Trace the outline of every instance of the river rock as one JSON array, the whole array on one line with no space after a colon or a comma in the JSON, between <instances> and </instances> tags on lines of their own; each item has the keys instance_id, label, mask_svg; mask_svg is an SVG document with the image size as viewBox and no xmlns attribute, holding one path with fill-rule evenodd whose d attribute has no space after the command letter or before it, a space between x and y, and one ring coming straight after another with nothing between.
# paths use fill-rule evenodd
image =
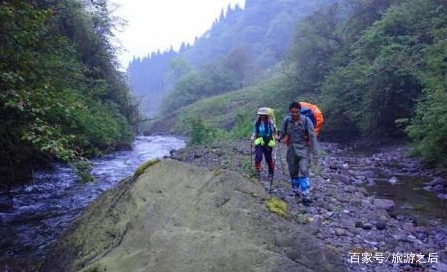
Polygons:
<instances>
[{"instance_id":1,"label":"river rock","mask_svg":"<svg viewBox=\"0 0 447 272\"><path fill-rule=\"evenodd\" d=\"M440 262L435 263L433 266L433 270L430 271L446 272L447 272L447 264L445 264L439 261Z\"/></svg>"},{"instance_id":2,"label":"river rock","mask_svg":"<svg viewBox=\"0 0 447 272\"><path fill-rule=\"evenodd\" d=\"M194 271L323 271L346 271L342 258L316 238L311 235L305 227L300 227L289 218L288 211L284 217L270 211L266 205L271 196L259 184L232 171L220 170L213 171L174 160L167 159L149 166L140 176L124 180L115 188L103 194L72 224L58 241L40 268L41 272L60 271L155 271L159 272Z\"/></svg>"},{"instance_id":3,"label":"river rock","mask_svg":"<svg viewBox=\"0 0 447 272\"><path fill-rule=\"evenodd\" d=\"M384 230L386 227L386 222L382 221L380 221L376 223L376 228L379 230Z\"/></svg>"},{"instance_id":4,"label":"river rock","mask_svg":"<svg viewBox=\"0 0 447 272\"><path fill-rule=\"evenodd\" d=\"M356 153L351 155L349 147L339 151L336 144L320 143L328 155L320 158L319 162L324 176L312 175L312 193L315 199L310 206L305 207L298 198L288 195L291 189L287 166L284 155L277 162L278 169L274 175L272 195L287 201L290 209L295 215L297 226L309 226L308 231L345 259L348 271L353 272L363 271L369 272L387 271L391 272L412 271L437 271L430 268L431 264L425 264L420 267L413 267L409 264L401 264L393 263L392 258L383 263L374 262L370 264L350 262L350 257L352 252L379 254L414 253L420 252L429 253L438 252L440 262L447 259L445 240L439 238L439 231L433 231L438 226L445 230L445 222L436 220L434 226L431 221L417 223L420 212L417 207L417 202L396 203L396 207L389 210L376 207L374 203L389 203L388 208L394 207L394 203L375 199L382 198L381 194L375 195L374 189L377 180L384 175L390 177L395 176L400 178L397 186L404 185L407 181L406 176L421 175L433 179L430 171L425 174L416 168L417 163L412 159L407 158L401 151L390 148L378 148L380 152L373 155L368 152L361 156ZM221 149L226 153L220 158L231 158L229 169L250 175L244 163L250 155L250 146L245 143L236 142L227 147L224 142L220 142L216 146L225 146ZM191 160L189 155L196 147L180 151L180 160L204 167L209 160L202 158L195 160ZM270 179L261 179L267 192L271 186ZM286 147L279 144L279 153L286 154ZM337 228L344 229L346 235L337 236ZM342 167L344 162L349 162L350 166L347 170ZM382 221L386 223L385 228L381 230L383 226L376 224ZM210 158L214 158L214 152L206 152ZM364 180L364 183L359 188L357 180ZM323 220L320 225L316 216L322 216ZM206 165L210 169L215 169L216 165ZM417 238L412 240L407 236L412 235ZM265 178L268 171L264 167ZM310 216L315 221L307 221ZM365 223L367 229L362 229ZM402 208L402 204L408 208ZM445 216L440 216L440 220Z\"/></svg>"},{"instance_id":5,"label":"river rock","mask_svg":"<svg viewBox=\"0 0 447 272\"><path fill-rule=\"evenodd\" d=\"M347 185L351 184L351 180L350 176L341 174L334 174L332 177L332 178L335 182L339 182L343 183Z\"/></svg>"},{"instance_id":6,"label":"river rock","mask_svg":"<svg viewBox=\"0 0 447 272\"><path fill-rule=\"evenodd\" d=\"M436 177L427 184L431 186L442 185L444 188L446 184L447 184L445 179L444 179L440 177Z\"/></svg>"},{"instance_id":7,"label":"river rock","mask_svg":"<svg viewBox=\"0 0 447 272\"><path fill-rule=\"evenodd\" d=\"M378 198L374 200L374 206L379 209L383 209L388 211L393 209L395 205L394 201L387 199L380 199Z\"/></svg>"}]
</instances>

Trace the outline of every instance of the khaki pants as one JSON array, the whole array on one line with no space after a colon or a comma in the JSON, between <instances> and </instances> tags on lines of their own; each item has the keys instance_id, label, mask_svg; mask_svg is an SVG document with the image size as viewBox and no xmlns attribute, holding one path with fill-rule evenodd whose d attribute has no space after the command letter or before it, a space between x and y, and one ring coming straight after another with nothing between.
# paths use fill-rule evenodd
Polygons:
<instances>
[{"instance_id":1,"label":"khaki pants","mask_svg":"<svg viewBox=\"0 0 447 272\"><path fill-rule=\"evenodd\" d=\"M292 178L303 177L309 177L310 173L309 174L310 164L310 156L308 155L297 155L295 150L292 146L287 149L287 153L286 157L288 165L290 177Z\"/></svg>"}]
</instances>

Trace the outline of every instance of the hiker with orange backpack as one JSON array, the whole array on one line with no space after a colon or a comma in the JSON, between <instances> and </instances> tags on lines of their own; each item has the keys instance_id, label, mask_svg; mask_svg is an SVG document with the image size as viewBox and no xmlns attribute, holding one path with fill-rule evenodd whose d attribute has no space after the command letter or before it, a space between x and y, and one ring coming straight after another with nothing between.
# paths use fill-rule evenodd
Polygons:
<instances>
[{"instance_id":1,"label":"hiker with orange backpack","mask_svg":"<svg viewBox=\"0 0 447 272\"><path fill-rule=\"evenodd\" d=\"M253 131L250 141L254 144L255 148L255 159L254 168L259 179L260 177L261 168L261 164L263 157L264 157L268 167L269 176L273 177L274 168L274 164L272 156L272 152L275 145L276 145L274 136L276 133L276 127L273 120L270 116L269 108L264 107L258 109L257 113L257 117L254 124Z\"/></svg>"},{"instance_id":2,"label":"hiker with orange backpack","mask_svg":"<svg viewBox=\"0 0 447 272\"><path fill-rule=\"evenodd\" d=\"M317 159L318 149L318 144L316 134L314 130L314 125L311 119L305 115L301 113L301 103L293 101L289 107L289 114L283 121L278 131L277 139L280 143L281 139L287 138L287 151L286 160L288 165L292 186L293 193L299 195L301 190L302 199L304 204L311 202L310 191L310 174L311 152L315 160Z\"/></svg>"}]
</instances>

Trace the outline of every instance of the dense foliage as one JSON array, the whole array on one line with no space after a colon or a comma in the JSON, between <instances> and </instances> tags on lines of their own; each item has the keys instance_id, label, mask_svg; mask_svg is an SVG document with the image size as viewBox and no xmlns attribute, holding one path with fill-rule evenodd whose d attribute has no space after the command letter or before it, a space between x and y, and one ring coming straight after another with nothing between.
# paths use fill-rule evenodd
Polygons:
<instances>
[{"instance_id":1,"label":"dense foliage","mask_svg":"<svg viewBox=\"0 0 447 272\"><path fill-rule=\"evenodd\" d=\"M417 154L421 154L428 164L446 164L447 138L445 118L446 108L442 106L447 91L445 81L446 73L447 7L445 1L420 0L390 1L368 1L348 1L348 5L336 5L312 15L299 29L290 60L295 70L295 77L297 96L310 92L318 95L326 113L326 132L346 136L358 134L379 137L394 136L403 137L405 132L415 141ZM365 22L365 17L369 20L368 24L356 24L355 28L351 27L354 22ZM324 17L327 23L321 23Z\"/></svg>"},{"instance_id":2,"label":"dense foliage","mask_svg":"<svg viewBox=\"0 0 447 272\"><path fill-rule=\"evenodd\" d=\"M36 159L50 161L56 159L77 164L80 171L83 167L82 158L98 155L105 150L110 150L121 144L129 144L133 134L133 127L138 117L136 107L133 103L123 74L117 71L114 54L116 50L110 43L112 26L105 1L92 1L86 2L73 0L55 1L1 1L0 6L0 82L0 126L1 186L7 186L24 178L28 178L32 170L32 162Z\"/></svg>"},{"instance_id":3,"label":"dense foliage","mask_svg":"<svg viewBox=\"0 0 447 272\"><path fill-rule=\"evenodd\" d=\"M447 82L447 3L441 0L343 0L327 2L305 18L296 18L291 25L295 32L291 46L276 65L251 66L261 61L252 58L247 48L259 48L258 39L246 40L245 53L229 61L234 50L245 51L237 47L230 47L222 57L212 62L205 62L197 67L209 67L202 71L194 65L178 79L171 92L165 99L164 111L181 113L173 130L184 131L185 118L189 116L201 116L208 125L212 124L235 137L247 137L248 133L244 126L250 126L256 107L269 106L281 111L291 99L308 100L319 104L325 115L325 125L320 138L334 140L359 136L378 137L391 137L414 141L414 153L419 156L429 165L447 166L447 120L446 116ZM282 35L281 29L274 26L278 22L288 24L278 4L290 3L294 1L274 1L269 5L262 1L249 1L244 10L225 25L217 23L212 28L218 28L220 33L226 33L226 39L231 32L236 37L258 37L248 33L266 33ZM227 82L228 90L209 80L209 74L220 68L219 83ZM251 24L254 14L276 19L264 24ZM235 73L221 68L230 62L237 64L229 67L243 67ZM212 40L212 35L201 40L200 48L206 48L206 38ZM236 75L242 76L242 84L231 85L230 82L237 82ZM270 49L263 47L263 52L267 53ZM187 59L188 54L180 55Z\"/></svg>"}]
</instances>

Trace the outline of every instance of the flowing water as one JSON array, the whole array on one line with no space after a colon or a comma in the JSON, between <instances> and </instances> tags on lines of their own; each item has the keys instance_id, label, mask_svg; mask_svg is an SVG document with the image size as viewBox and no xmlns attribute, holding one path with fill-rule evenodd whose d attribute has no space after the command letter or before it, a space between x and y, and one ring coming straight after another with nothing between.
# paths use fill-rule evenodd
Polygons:
<instances>
[{"instance_id":1,"label":"flowing water","mask_svg":"<svg viewBox=\"0 0 447 272\"><path fill-rule=\"evenodd\" d=\"M404 215L421 225L438 225L447 226L447 200L439 198L432 192L424 190L425 182L431 181L427 177L417 176L397 175L397 183L391 183L386 180L382 180L378 179L375 184L367 187L367 189L379 198L386 198L391 199L396 203L395 214Z\"/></svg>"},{"instance_id":2,"label":"flowing water","mask_svg":"<svg viewBox=\"0 0 447 272\"><path fill-rule=\"evenodd\" d=\"M394 213L410 218L418 224L425 225L440 225L447 226L447 202L446 198L447 194L444 192L441 197L438 193L425 190L424 187L435 178L421 170L416 159L407 156L409 149L405 147L393 145L388 146L381 144L372 146L362 145L355 148L350 147L348 152L343 152L344 159L349 165L350 172L355 174L358 177L366 177L367 182L362 183L368 191L377 198L392 199L395 203Z\"/></svg>"},{"instance_id":3,"label":"flowing water","mask_svg":"<svg viewBox=\"0 0 447 272\"><path fill-rule=\"evenodd\" d=\"M133 174L134 170L145 161L170 155L170 151L185 147L185 142L175 137L159 136L142 136L136 138L132 150L115 152L98 159L92 161L93 165L92 173L96 182L82 184L76 177L68 166L61 164L56 164L51 169L36 171L33 181L29 184L15 188L8 194L4 192L0 193L0 203L10 203L8 209L3 208L0 212L0 271L13 271L5 268L5 262L21 262L32 259L38 260L44 257L53 241L69 223L79 215L81 211L101 193L113 187L122 179Z\"/></svg>"}]
</instances>

